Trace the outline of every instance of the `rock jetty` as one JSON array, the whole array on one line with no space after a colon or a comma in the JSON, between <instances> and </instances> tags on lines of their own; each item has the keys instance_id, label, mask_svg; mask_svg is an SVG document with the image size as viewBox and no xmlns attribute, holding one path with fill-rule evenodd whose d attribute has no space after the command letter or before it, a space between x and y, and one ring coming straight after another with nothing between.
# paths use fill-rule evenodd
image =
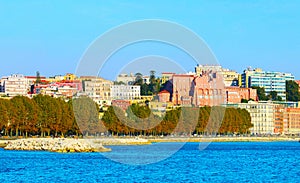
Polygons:
<instances>
[{"instance_id":1,"label":"rock jetty","mask_svg":"<svg viewBox=\"0 0 300 183\"><path fill-rule=\"evenodd\" d=\"M111 149L103 147L102 144L97 143L93 143L93 141L84 139L66 139L62 138L56 139L37 139L31 138L33 139L21 139L10 141L4 149L9 150L19 150L38 151L42 151L59 152L66 153L71 152L69 153L82 152L107 152L111 151Z\"/></svg>"}]
</instances>

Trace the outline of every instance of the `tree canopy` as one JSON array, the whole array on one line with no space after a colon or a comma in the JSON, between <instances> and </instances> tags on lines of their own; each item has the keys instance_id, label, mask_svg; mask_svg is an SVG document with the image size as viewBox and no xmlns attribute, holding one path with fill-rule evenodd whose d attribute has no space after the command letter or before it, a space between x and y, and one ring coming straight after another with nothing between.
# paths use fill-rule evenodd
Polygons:
<instances>
[{"instance_id":1,"label":"tree canopy","mask_svg":"<svg viewBox=\"0 0 300 183\"><path fill-rule=\"evenodd\" d=\"M289 80L291 81L286 81L286 93L287 101L292 101L296 102L300 101L299 85L294 81L293 81Z\"/></svg>"}]
</instances>

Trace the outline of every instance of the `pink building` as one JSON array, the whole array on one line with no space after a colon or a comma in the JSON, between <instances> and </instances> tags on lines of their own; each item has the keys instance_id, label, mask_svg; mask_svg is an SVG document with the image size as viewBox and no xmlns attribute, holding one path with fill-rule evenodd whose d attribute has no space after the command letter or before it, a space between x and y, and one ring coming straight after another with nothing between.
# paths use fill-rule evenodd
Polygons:
<instances>
[{"instance_id":1,"label":"pink building","mask_svg":"<svg viewBox=\"0 0 300 183\"><path fill-rule=\"evenodd\" d=\"M173 75L172 78L173 89L172 98L172 102L176 105L191 105L192 103L192 99L194 91L193 88L193 82L195 78L195 75L177 74Z\"/></svg>"},{"instance_id":2,"label":"pink building","mask_svg":"<svg viewBox=\"0 0 300 183\"><path fill-rule=\"evenodd\" d=\"M225 93L225 86L224 84L222 75L221 75L216 72L211 72L213 71L209 72L203 72L201 76L195 78L194 82L194 86L193 105L196 106L217 106L225 103L225 98L226 100Z\"/></svg>"},{"instance_id":3,"label":"pink building","mask_svg":"<svg viewBox=\"0 0 300 183\"><path fill-rule=\"evenodd\" d=\"M34 93L37 94L41 94L53 96L62 96L70 98L76 94L77 92L82 91L82 82L80 81L63 81L59 82L55 82L46 84L37 84L34 89Z\"/></svg>"},{"instance_id":4,"label":"pink building","mask_svg":"<svg viewBox=\"0 0 300 183\"><path fill-rule=\"evenodd\" d=\"M251 100L249 99L257 100L257 90L249 88L229 87L225 87L225 86L222 74L214 71L203 71L201 75L197 76L193 75L181 74L175 74L172 78L172 82L173 86L171 95L172 96L171 100L175 105L196 106L216 106L229 103L240 103L242 99ZM167 99L167 95L164 99L162 95L161 97L165 102Z\"/></svg>"},{"instance_id":5,"label":"pink building","mask_svg":"<svg viewBox=\"0 0 300 183\"><path fill-rule=\"evenodd\" d=\"M125 111L126 109L127 111L127 109L130 105L130 101L126 100L112 100L112 106L115 106L120 108Z\"/></svg>"}]
</instances>

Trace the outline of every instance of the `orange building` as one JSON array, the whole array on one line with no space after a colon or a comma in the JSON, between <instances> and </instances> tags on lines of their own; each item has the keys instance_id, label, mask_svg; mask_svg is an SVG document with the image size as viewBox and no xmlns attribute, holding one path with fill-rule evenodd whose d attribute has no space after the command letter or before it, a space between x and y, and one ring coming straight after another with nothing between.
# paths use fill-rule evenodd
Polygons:
<instances>
[{"instance_id":1,"label":"orange building","mask_svg":"<svg viewBox=\"0 0 300 183\"><path fill-rule=\"evenodd\" d=\"M283 116L283 130L284 134L300 134L300 108L286 108L284 113Z\"/></svg>"},{"instance_id":2,"label":"orange building","mask_svg":"<svg viewBox=\"0 0 300 183\"><path fill-rule=\"evenodd\" d=\"M240 103L242 99L248 100L252 99L256 101L257 101L257 91L256 89L248 88L230 87L226 87L225 90L226 95L227 103L230 104Z\"/></svg>"},{"instance_id":3,"label":"orange building","mask_svg":"<svg viewBox=\"0 0 300 183\"><path fill-rule=\"evenodd\" d=\"M284 119L285 107L282 105L276 105L275 108L275 113L274 128L274 133L277 134L281 134L283 133L284 123L283 125Z\"/></svg>"},{"instance_id":4,"label":"orange building","mask_svg":"<svg viewBox=\"0 0 300 183\"><path fill-rule=\"evenodd\" d=\"M170 93L166 90L164 90L158 93L159 101L160 102L169 102L170 100Z\"/></svg>"}]
</instances>

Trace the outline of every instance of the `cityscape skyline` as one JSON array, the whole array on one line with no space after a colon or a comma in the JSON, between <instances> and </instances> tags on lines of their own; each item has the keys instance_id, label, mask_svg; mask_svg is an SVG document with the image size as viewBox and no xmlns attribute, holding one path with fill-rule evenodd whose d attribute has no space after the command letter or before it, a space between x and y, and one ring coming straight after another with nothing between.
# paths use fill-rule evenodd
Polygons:
<instances>
[{"instance_id":1,"label":"cityscape skyline","mask_svg":"<svg viewBox=\"0 0 300 183\"><path fill-rule=\"evenodd\" d=\"M130 21L148 19L160 19L178 23L190 29L203 38L214 53L222 66L240 72L249 66L263 68L264 70L289 72L294 74L296 78L300 79L300 74L297 70L300 66L299 57L300 37L299 12L300 2L287 1L283 4L277 1L235 2L226 1L218 2L193 1L189 3L168 1L152 3L144 1L142 5L134 1L128 2L110 1L112 2L91 1L87 3L73 3L69 1L45 1L41 2L31 1L22 2L10 1L0 1L0 40L0 52L3 64L0 70L1 75L8 75L12 73L21 73L27 75L34 75L37 70L46 76L51 76L56 74L75 73L78 62L86 49L97 37L112 28ZM188 63L183 55L170 48L166 48L162 51L153 48L147 52L143 49L150 47L136 48L138 44L133 50L142 53L152 53L164 56L173 56L172 60L176 60L187 71L193 71L193 65ZM120 54L113 58L112 63L125 59L130 60L139 56L130 54L123 58L124 54ZM110 79L116 76L115 72L104 72L103 77ZM110 65L106 68L113 69L114 65Z\"/></svg>"}]
</instances>

